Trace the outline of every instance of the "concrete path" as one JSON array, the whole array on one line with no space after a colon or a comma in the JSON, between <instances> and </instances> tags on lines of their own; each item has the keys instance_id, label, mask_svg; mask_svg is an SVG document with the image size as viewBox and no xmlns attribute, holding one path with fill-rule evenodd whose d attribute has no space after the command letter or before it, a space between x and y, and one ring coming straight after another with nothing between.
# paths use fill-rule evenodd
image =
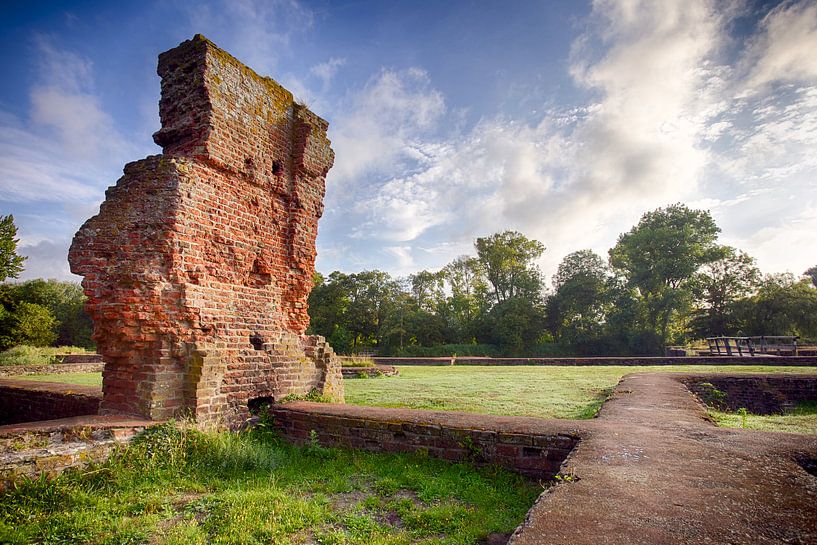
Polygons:
<instances>
[{"instance_id":1,"label":"concrete path","mask_svg":"<svg viewBox=\"0 0 817 545\"><path fill-rule=\"evenodd\" d=\"M806 472L795 460L817 458L817 437L719 428L708 421L704 410L675 374L653 373L626 376L602 409L598 418L585 428L584 439L565 462L579 480L556 485L536 502L525 523L510 540L511 545L550 544L765 544L778 543L817 544L817 477Z\"/></svg>"}]
</instances>

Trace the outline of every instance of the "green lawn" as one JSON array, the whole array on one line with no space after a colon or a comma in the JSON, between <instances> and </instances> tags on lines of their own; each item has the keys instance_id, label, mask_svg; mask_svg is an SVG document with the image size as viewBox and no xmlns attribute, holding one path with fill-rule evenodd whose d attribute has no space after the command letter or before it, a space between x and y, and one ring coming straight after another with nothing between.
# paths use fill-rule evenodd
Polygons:
<instances>
[{"instance_id":1,"label":"green lawn","mask_svg":"<svg viewBox=\"0 0 817 545\"><path fill-rule=\"evenodd\" d=\"M505 415L516 415L571 419L592 418L619 380L626 374L637 372L676 372L699 373L721 372L736 373L773 373L780 372L817 374L817 367L723 366L525 366L504 367L483 366L398 366L400 376L371 379L351 379L345 381L346 403L361 405L463 411ZM30 380L44 380L90 385L101 385L101 376L98 372L73 374L18 377Z\"/></svg>"},{"instance_id":2,"label":"green lawn","mask_svg":"<svg viewBox=\"0 0 817 545\"><path fill-rule=\"evenodd\" d=\"M492 533L510 533L520 523L542 488L499 468L477 469L467 464L452 464L418 455L380 454L325 448L315 444L304 447L293 446L260 429L244 433L206 433L180 429L172 424L157 427L105 463L80 473L69 473L53 480L39 479L0 493L0 544L62 543L187 545L208 544L403 544L478 544Z\"/></svg>"},{"instance_id":3,"label":"green lawn","mask_svg":"<svg viewBox=\"0 0 817 545\"><path fill-rule=\"evenodd\" d=\"M624 375L636 372L678 372L699 373L722 372L737 373L760 372L769 373L784 372L817 374L817 367L719 366L530 366L504 367L479 366L399 366L399 377L345 380L346 402L361 405L479 412L500 415L517 415L573 419L593 417L614 387Z\"/></svg>"},{"instance_id":4,"label":"green lawn","mask_svg":"<svg viewBox=\"0 0 817 545\"><path fill-rule=\"evenodd\" d=\"M760 415L750 414L742 415L735 412L726 412L710 410L709 414L719 426L735 428L742 428L765 431L777 431L817 435L817 401L799 404L792 412L779 415Z\"/></svg>"}]
</instances>

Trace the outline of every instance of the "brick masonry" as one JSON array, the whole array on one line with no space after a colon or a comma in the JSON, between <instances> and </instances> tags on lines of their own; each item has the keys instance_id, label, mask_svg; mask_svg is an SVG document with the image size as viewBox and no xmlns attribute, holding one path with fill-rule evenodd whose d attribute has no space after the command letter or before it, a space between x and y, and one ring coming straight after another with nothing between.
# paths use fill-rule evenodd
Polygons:
<instances>
[{"instance_id":1,"label":"brick masonry","mask_svg":"<svg viewBox=\"0 0 817 545\"><path fill-rule=\"evenodd\" d=\"M74 385L18 380L0 380L0 425L4 425L41 420L49 420L76 416L97 414L101 400L101 396L98 388Z\"/></svg>"},{"instance_id":2,"label":"brick masonry","mask_svg":"<svg viewBox=\"0 0 817 545\"><path fill-rule=\"evenodd\" d=\"M778 414L794 408L799 403L808 401L817 402L817 376L782 375L778 374L760 375L753 375L740 376L698 375L685 379L685 383L694 394L705 403L720 405L734 412L740 408L746 408L748 412L755 414ZM718 403L712 397L710 388L702 385L707 383L725 394L725 398Z\"/></svg>"},{"instance_id":3,"label":"brick masonry","mask_svg":"<svg viewBox=\"0 0 817 545\"><path fill-rule=\"evenodd\" d=\"M357 378L373 378L393 376L397 376L399 373L395 367L390 365L377 365L370 367L342 367L342 374L344 378L354 379Z\"/></svg>"},{"instance_id":4,"label":"brick masonry","mask_svg":"<svg viewBox=\"0 0 817 545\"><path fill-rule=\"evenodd\" d=\"M159 57L158 72L162 80L160 111L162 127L154 136L164 154L129 163L115 186L108 189L99 214L86 222L75 236L68 255L72 272L82 276L88 311L95 323L94 339L104 359L102 414L131 414L158 420L188 414L200 421L236 426L248 417L248 402L255 398L276 398L316 390L329 397L344 399L340 367L330 346L320 337L303 335L308 324L307 297L312 285L318 220L322 214L326 175L333 162L326 122L293 100L292 94L268 77L262 77L199 34Z\"/></svg>"},{"instance_id":5,"label":"brick masonry","mask_svg":"<svg viewBox=\"0 0 817 545\"><path fill-rule=\"evenodd\" d=\"M495 464L535 478L550 478L557 474L568 456L580 440L580 435L568 422L519 417L498 417L493 415L348 406L300 402L271 407L274 425L288 440L301 444L316 439L321 446L334 446L381 452L422 452L434 457L452 461L466 461L480 465Z\"/></svg>"},{"instance_id":6,"label":"brick masonry","mask_svg":"<svg viewBox=\"0 0 817 545\"><path fill-rule=\"evenodd\" d=\"M24 478L35 478L43 475L54 476L69 468L83 468L91 463L102 462L108 458L120 444L125 444L152 422L113 417L86 416L19 425L0 426L0 490Z\"/></svg>"}]
</instances>

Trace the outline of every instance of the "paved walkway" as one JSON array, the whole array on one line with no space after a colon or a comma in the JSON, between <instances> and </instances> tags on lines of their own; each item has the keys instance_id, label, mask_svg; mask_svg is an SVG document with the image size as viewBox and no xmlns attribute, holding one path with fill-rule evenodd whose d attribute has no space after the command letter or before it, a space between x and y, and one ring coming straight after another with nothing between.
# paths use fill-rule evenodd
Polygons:
<instances>
[{"instance_id":1,"label":"paved walkway","mask_svg":"<svg viewBox=\"0 0 817 545\"><path fill-rule=\"evenodd\" d=\"M511 545L550 544L765 544L778 543L817 544L817 477L809 474L794 461L797 457L817 458L817 437L719 428L708 422L703 408L678 379L679 375L653 373L625 376L595 421L589 422L582 441L566 462L580 480L559 484L543 495L529 513L526 523L510 541Z\"/></svg>"}]
</instances>

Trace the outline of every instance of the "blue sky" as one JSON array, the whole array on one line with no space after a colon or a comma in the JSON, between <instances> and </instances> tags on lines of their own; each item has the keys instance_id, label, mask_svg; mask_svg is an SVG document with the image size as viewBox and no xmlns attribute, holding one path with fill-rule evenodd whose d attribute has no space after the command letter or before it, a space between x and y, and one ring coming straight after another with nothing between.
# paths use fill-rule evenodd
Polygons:
<instances>
[{"instance_id":1,"label":"blue sky","mask_svg":"<svg viewBox=\"0 0 817 545\"><path fill-rule=\"evenodd\" d=\"M23 277L71 278L65 255L72 236L84 220L97 212L106 187L115 184L125 163L159 152L150 135L159 128L156 56L200 32L261 73L274 77L328 121L337 160L327 179L326 211L319 227L317 268L324 273L378 268L399 275L440 267L458 255L471 252L474 238L513 228L547 245L540 266L549 275L568 252L589 247L602 254L647 210L679 201L710 210L723 230L721 240L751 253L765 272L802 272L817 259L817 1L772 2L685 0L625 0L526 2L312 2L241 0L182 2L6 2L0 5L0 61L4 73L0 94L0 214L13 213L19 228L21 253L29 256Z\"/></svg>"}]
</instances>

